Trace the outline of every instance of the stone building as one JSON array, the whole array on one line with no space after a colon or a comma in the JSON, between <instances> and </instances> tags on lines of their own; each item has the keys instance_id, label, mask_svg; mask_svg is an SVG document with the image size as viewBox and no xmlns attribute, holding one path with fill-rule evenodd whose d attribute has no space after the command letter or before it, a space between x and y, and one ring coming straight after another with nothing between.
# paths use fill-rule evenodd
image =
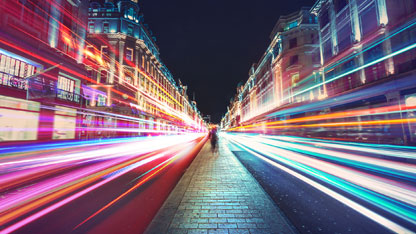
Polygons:
<instances>
[{"instance_id":1,"label":"stone building","mask_svg":"<svg viewBox=\"0 0 416 234\"><path fill-rule=\"evenodd\" d=\"M285 16L281 16L275 26L270 36L271 42L269 46L257 64L253 64L249 72L249 78L243 87L240 97L241 105L241 123L248 123L261 122L266 115L278 109L286 108L290 105L298 103L316 100L322 97L324 91L317 88L310 88L320 82L319 69L320 64L319 55L319 45L318 28L316 17L309 12L309 8L303 8L299 11Z\"/></svg>"},{"instance_id":2,"label":"stone building","mask_svg":"<svg viewBox=\"0 0 416 234\"><path fill-rule=\"evenodd\" d=\"M149 130L178 131L183 131L180 126L190 125L201 127L202 119L194 104L189 99L186 93L186 86L176 83L172 75L160 58L160 53L156 43L156 39L149 28L144 22L143 15L137 2L129 0L109 1L94 1L90 2L88 25L88 44L86 48L86 62L89 66L89 79L96 81L90 83L90 106L98 109L116 112L137 117L146 121L140 122L140 128Z\"/></svg>"}]
</instances>

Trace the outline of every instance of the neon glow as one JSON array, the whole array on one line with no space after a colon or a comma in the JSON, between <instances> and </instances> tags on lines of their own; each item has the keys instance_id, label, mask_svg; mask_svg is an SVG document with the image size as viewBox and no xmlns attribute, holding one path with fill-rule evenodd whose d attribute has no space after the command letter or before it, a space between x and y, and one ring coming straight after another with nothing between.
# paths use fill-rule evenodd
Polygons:
<instances>
[{"instance_id":1,"label":"neon glow","mask_svg":"<svg viewBox=\"0 0 416 234\"><path fill-rule=\"evenodd\" d=\"M366 207L365 203L353 201L349 198L336 192L324 185L327 183L361 200L372 204L400 218L400 222L409 223L416 225L415 207L414 198L416 194L416 187L411 183L416 177L416 171L413 164L396 162L398 155L392 159L387 160L366 156L367 147L363 145L353 153L344 153L331 150L331 147L320 147L317 143L336 145L340 148L349 148L349 146L339 142L318 140L305 138L264 136L252 134L233 134L227 133L222 136L242 149L248 151L253 155L311 185L317 189L334 198L396 233L411 233L411 231L401 225ZM388 178L391 176L398 176L402 179L404 174L409 182L399 182ZM380 148L379 153L383 153L382 149L391 150L389 146L376 146ZM403 152L411 155L411 159L416 159L416 154L409 151ZM314 179L310 179L295 171L301 171ZM382 172L373 176L374 170Z\"/></svg>"}]
</instances>

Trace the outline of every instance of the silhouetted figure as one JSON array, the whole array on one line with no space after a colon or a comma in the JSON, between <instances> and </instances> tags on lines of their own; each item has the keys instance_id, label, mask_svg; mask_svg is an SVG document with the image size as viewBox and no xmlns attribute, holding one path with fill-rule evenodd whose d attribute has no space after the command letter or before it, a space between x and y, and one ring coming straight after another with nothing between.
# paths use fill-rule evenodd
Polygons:
<instances>
[{"instance_id":1,"label":"silhouetted figure","mask_svg":"<svg viewBox=\"0 0 416 234\"><path fill-rule=\"evenodd\" d=\"M212 130L210 136L211 134L211 147L212 153L217 153L218 151L217 147L218 143L218 138L217 134L216 129L214 129Z\"/></svg>"}]
</instances>

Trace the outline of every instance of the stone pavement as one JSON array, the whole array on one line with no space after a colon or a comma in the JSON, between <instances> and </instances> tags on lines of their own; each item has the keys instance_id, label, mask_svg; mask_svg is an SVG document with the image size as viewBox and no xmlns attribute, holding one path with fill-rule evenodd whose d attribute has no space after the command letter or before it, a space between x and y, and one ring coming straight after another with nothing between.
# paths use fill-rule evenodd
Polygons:
<instances>
[{"instance_id":1,"label":"stone pavement","mask_svg":"<svg viewBox=\"0 0 416 234\"><path fill-rule=\"evenodd\" d=\"M194 160L145 232L149 234L170 233L274 233L296 233L295 229L286 219L279 209L271 200L258 183L227 147L225 140L219 140L219 155L213 155L210 150L210 145L208 141Z\"/></svg>"}]
</instances>

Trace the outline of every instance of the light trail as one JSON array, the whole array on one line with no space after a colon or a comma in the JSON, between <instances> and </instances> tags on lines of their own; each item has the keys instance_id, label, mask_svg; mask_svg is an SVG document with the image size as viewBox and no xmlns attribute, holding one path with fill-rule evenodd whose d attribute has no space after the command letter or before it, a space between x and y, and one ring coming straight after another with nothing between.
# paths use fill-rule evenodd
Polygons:
<instances>
[{"instance_id":1,"label":"light trail","mask_svg":"<svg viewBox=\"0 0 416 234\"><path fill-rule=\"evenodd\" d=\"M353 73L371 66L383 61L411 50L415 48L416 48L416 43L413 44L406 47L391 53L375 60L367 63L345 72L339 75L337 75L318 84L314 85L310 87L288 96L282 99L283 100L289 100L294 97L298 95L302 94L311 90L317 88L326 84L334 81Z\"/></svg>"},{"instance_id":2,"label":"light trail","mask_svg":"<svg viewBox=\"0 0 416 234\"><path fill-rule=\"evenodd\" d=\"M117 202L130 193L138 188L149 180L156 175L161 171L179 158L182 157L186 156L189 152L188 151L192 149L194 147L192 144L192 147L172 157L153 168L149 171L144 174L152 173L149 175L145 176L145 178L136 184L125 192L93 214L86 219L74 228L75 229L87 222L94 217Z\"/></svg>"},{"instance_id":3,"label":"light trail","mask_svg":"<svg viewBox=\"0 0 416 234\"><path fill-rule=\"evenodd\" d=\"M416 227L416 204L414 198L416 194L416 188L413 184L416 180L416 168L411 161L407 162L401 160L400 152L404 153L406 159L416 160L416 148L400 150L396 147L380 146L374 149L365 144L352 144L353 152L349 151L343 152L342 150L352 149L348 143L284 136L265 136L253 134L234 134L228 133L222 135L228 140L248 152L274 166L291 174L357 211L369 218L397 233L413 233L407 226ZM371 204L399 218L400 222L388 218L374 210L367 204ZM355 202L346 196L340 194L326 185L329 184L361 200ZM388 159L382 156L385 151L389 154ZM397 155L391 156L395 150ZM305 173L308 177L298 173ZM332 145L338 146L332 149ZM367 147L371 153L367 153ZM374 156L378 153L380 157Z\"/></svg>"},{"instance_id":4,"label":"light trail","mask_svg":"<svg viewBox=\"0 0 416 234\"><path fill-rule=\"evenodd\" d=\"M66 144L58 144L56 149L47 145L39 146L36 152L23 150L19 155L19 149L15 149L15 153L11 156L4 158L0 156L0 168L9 171L1 175L0 187L4 188L14 183L14 189L1 190L3 197L0 201L0 224L5 227L0 233L10 233L24 226L102 186L138 168L148 166L151 162L159 164L143 174L143 178L131 188L136 188L152 178L159 172L176 160L188 156L190 151L200 144L204 134L188 134L177 136L166 136L138 139L107 140L102 146L93 147L90 142L79 146L69 143L67 149ZM50 176L57 172L65 169L64 174L57 177ZM27 214L31 214L22 220L14 222ZM38 181L38 180L45 175L49 176ZM24 185L30 183L29 187Z\"/></svg>"},{"instance_id":5,"label":"light trail","mask_svg":"<svg viewBox=\"0 0 416 234\"><path fill-rule=\"evenodd\" d=\"M416 107L412 106L408 106L404 107L397 105L384 107L372 108L360 110L344 111L327 114L298 118L290 119L288 120L274 121L256 124L244 125L228 129L227 131L239 131L240 129L243 131L250 130L254 130L258 127L261 127L266 124L266 128L305 127L314 127L325 126L330 127L354 125L369 125L392 124L397 124L408 121L413 121L412 119L402 120L403 119L397 120L369 121L340 122L338 123L327 123L306 125L286 125L287 124L303 123L307 122L329 120L337 119L342 118L346 118L367 116L380 115L385 115L395 113L403 113L416 110ZM275 125L284 125L280 127Z\"/></svg>"}]
</instances>

